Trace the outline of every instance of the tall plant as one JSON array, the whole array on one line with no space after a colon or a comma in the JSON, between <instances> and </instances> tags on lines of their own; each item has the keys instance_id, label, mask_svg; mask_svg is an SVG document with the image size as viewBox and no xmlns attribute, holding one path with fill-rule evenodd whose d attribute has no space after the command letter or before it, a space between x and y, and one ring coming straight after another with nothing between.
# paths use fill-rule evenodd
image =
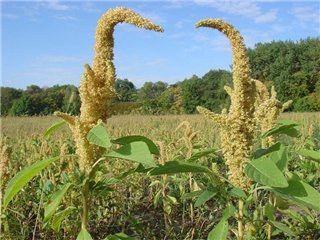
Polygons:
<instances>
[{"instance_id":1,"label":"tall plant","mask_svg":"<svg viewBox=\"0 0 320 240\"><path fill-rule=\"evenodd\" d=\"M75 182L69 182L71 178L56 192L52 196L45 208L44 217L44 222L47 223L51 222L52 226L55 230L59 229L61 221L74 210L81 210L81 230L77 239L91 239L90 235L87 230L89 226L89 211L91 207L91 199L94 193L106 186L106 179L99 179L97 182L96 173L99 168L100 162L108 158L120 158L143 164L149 167L156 165L151 154L159 154L157 147L151 140L141 136L131 136L113 140L110 139L103 125L110 116L109 107L111 102L115 95L114 86L116 73L113 61L114 53L113 55L114 40L113 35L116 25L123 22L135 25L137 27L158 32L163 32L162 28L156 25L147 19L143 18L131 10L120 7L119 8L111 9L102 15L97 25L95 38L96 42L94 47L95 51L94 59L92 69L87 63L80 85L79 91L82 103L80 116L72 116L66 113L59 112L55 112L55 115L63 119L69 126L72 132L74 140L76 144L76 152L80 171ZM18 173L9 183L6 189L4 199L4 208L6 208L17 192L35 176L39 172L57 159L59 157L41 161L34 164ZM55 214L61 202L64 195L73 188L76 192L80 191L81 195L82 207L68 208L61 212ZM48 129L48 134L64 124L61 122ZM114 146L122 146L112 151Z\"/></svg>"}]
</instances>

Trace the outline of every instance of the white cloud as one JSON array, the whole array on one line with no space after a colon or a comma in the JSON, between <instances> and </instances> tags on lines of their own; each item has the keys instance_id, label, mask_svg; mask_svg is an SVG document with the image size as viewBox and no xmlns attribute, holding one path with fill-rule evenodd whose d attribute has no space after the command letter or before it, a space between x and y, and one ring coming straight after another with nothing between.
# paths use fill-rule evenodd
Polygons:
<instances>
[{"instance_id":1,"label":"white cloud","mask_svg":"<svg viewBox=\"0 0 320 240\"><path fill-rule=\"evenodd\" d=\"M5 19L15 20L19 18L19 16L14 14L8 13L1 13L1 18L7 18Z\"/></svg>"},{"instance_id":2,"label":"white cloud","mask_svg":"<svg viewBox=\"0 0 320 240\"><path fill-rule=\"evenodd\" d=\"M255 22L258 23L265 23L272 22L276 20L277 20L277 14L278 10L274 9L266 13L258 16L255 18Z\"/></svg>"},{"instance_id":3,"label":"white cloud","mask_svg":"<svg viewBox=\"0 0 320 240\"><path fill-rule=\"evenodd\" d=\"M265 13L261 7L256 3L258 2L248 1L229 1L231 0L226 1L222 1L200 0L194 0L195 3L199 5L212 7L222 12L227 13L234 15L247 17L252 19L257 23L263 23L272 22L276 20L277 18L277 12L279 12L275 9L269 11Z\"/></svg>"},{"instance_id":4,"label":"white cloud","mask_svg":"<svg viewBox=\"0 0 320 240\"><path fill-rule=\"evenodd\" d=\"M51 1L46 1L41 4L45 6L48 8L53 10L62 11L69 10L70 8L70 6L55 0L49 0Z\"/></svg>"},{"instance_id":5,"label":"white cloud","mask_svg":"<svg viewBox=\"0 0 320 240\"><path fill-rule=\"evenodd\" d=\"M54 16L56 19L65 21L72 20L78 20L76 18L68 15L58 15Z\"/></svg>"},{"instance_id":6,"label":"white cloud","mask_svg":"<svg viewBox=\"0 0 320 240\"><path fill-rule=\"evenodd\" d=\"M305 22L313 22L319 24L320 20L320 15L319 11L320 9L318 4L317 7L307 6L296 6L292 8L289 12L290 13L296 18L300 21Z\"/></svg>"}]
</instances>

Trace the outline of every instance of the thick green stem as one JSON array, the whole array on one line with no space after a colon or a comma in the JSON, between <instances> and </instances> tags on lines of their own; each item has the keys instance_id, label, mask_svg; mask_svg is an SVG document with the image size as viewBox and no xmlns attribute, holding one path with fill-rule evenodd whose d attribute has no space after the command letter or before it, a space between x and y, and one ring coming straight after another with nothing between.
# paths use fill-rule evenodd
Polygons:
<instances>
[{"instance_id":1,"label":"thick green stem","mask_svg":"<svg viewBox=\"0 0 320 240\"><path fill-rule=\"evenodd\" d=\"M238 240L243 240L244 238L244 231L243 216L243 212L244 204L243 200L240 199L239 201L239 205L238 220Z\"/></svg>"},{"instance_id":2,"label":"thick green stem","mask_svg":"<svg viewBox=\"0 0 320 240\"><path fill-rule=\"evenodd\" d=\"M84 229L87 229L88 225L88 221L89 205L89 182L87 181L83 187L82 194L83 207L82 216L82 223L81 227Z\"/></svg>"}]
</instances>

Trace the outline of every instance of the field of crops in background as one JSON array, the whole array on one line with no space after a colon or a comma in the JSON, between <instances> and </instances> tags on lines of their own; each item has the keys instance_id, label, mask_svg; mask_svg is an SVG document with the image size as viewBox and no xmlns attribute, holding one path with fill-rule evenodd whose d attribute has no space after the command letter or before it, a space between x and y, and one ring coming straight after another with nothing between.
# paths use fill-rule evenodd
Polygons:
<instances>
[{"instance_id":1,"label":"field of crops in background","mask_svg":"<svg viewBox=\"0 0 320 240\"><path fill-rule=\"evenodd\" d=\"M202 174L193 174L190 181L190 174L182 174L170 175L165 179L161 176L147 177L137 174L131 175L121 181L116 180L115 177L137 165L129 162L110 160L105 166L111 180L110 189L106 189L105 197L93 200L94 211L90 217L90 232L98 240L110 233L124 232L140 239L198 239L205 238L212 227L220 218L223 210L220 205L215 204L214 198L199 207L190 208L190 203L194 204L194 198L185 194L201 189L204 180ZM43 208L42 204L48 200L49 193L53 190L56 181L61 181L61 175L75 168L76 161L67 155L75 153L75 146L69 129L65 126L47 138L43 136L44 131L59 119L55 117L1 117L2 145L8 146L7 157L9 158L6 167L9 171L9 178L13 177L19 170L39 160L60 155L60 159L32 180L16 197L7 212L7 217L9 224L4 223L5 236L10 239L74 239L78 232L77 216L71 217L64 220L64 226L59 233L55 233L42 223ZM151 139L159 145L161 154L157 161L163 162L176 159L185 160L190 150L194 153L200 150L215 148L217 153L201 158L197 161L211 168L212 162L218 162L221 168L225 168L223 161L219 156L219 132L212 122L199 115L181 115L147 116L125 115L114 116L107 121L107 130L112 139L129 135L143 135ZM300 148L312 141L316 150L320 148L320 113L284 113L280 118L294 120L301 124L302 137L295 139L282 139L291 142L291 148ZM319 183L320 175L319 164L305 160L297 155L292 155L289 164L289 168L298 174L308 183L319 190ZM303 226L297 221L287 221L292 229L303 234L303 238L299 237L291 239L316 239L319 226ZM65 197L64 204L68 205L73 199L72 194ZM186 143L186 139L192 135L192 147ZM280 234L277 239L289 239ZM316 212L312 212L315 219L319 218ZM161 190L164 195L157 194Z\"/></svg>"}]
</instances>

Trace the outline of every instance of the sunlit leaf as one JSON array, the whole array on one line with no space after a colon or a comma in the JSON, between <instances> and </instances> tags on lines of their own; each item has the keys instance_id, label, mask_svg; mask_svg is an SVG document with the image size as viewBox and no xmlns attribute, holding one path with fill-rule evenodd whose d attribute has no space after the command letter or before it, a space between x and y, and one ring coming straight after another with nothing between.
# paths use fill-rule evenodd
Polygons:
<instances>
[{"instance_id":1,"label":"sunlit leaf","mask_svg":"<svg viewBox=\"0 0 320 240\"><path fill-rule=\"evenodd\" d=\"M210 240L225 240L227 239L228 227L228 222L226 220L222 219L210 232L207 239Z\"/></svg>"},{"instance_id":2,"label":"sunlit leaf","mask_svg":"<svg viewBox=\"0 0 320 240\"><path fill-rule=\"evenodd\" d=\"M104 155L104 156L118 158L125 159L131 161L140 163L151 167L155 167L156 165L154 158L147 144L143 141L136 141L127 144L111 152Z\"/></svg>"},{"instance_id":3,"label":"sunlit leaf","mask_svg":"<svg viewBox=\"0 0 320 240\"><path fill-rule=\"evenodd\" d=\"M51 217L57 209L59 205L62 200L63 197L71 185L71 183L67 183L67 184L63 186L63 188L55 192L51 197L49 201L51 202L45 206L44 217L44 222L47 222Z\"/></svg>"},{"instance_id":4,"label":"sunlit leaf","mask_svg":"<svg viewBox=\"0 0 320 240\"><path fill-rule=\"evenodd\" d=\"M110 141L115 144L126 145L127 145L134 142L142 142L146 143L149 149L150 153L157 155L159 155L160 154L157 146L153 141L146 137L137 135L133 135L131 136L127 136L119 138L115 140Z\"/></svg>"},{"instance_id":5,"label":"sunlit leaf","mask_svg":"<svg viewBox=\"0 0 320 240\"><path fill-rule=\"evenodd\" d=\"M199 195L199 196L196 201L194 205L195 207L199 207L208 201L216 195L218 191L218 189L213 189L207 190L209 189L205 190Z\"/></svg>"},{"instance_id":6,"label":"sunlit leaf","mask_svg":"<svg viewBox=\"0 0 320 240\"><path fill-rule=\"evenodd\" d=\"M171 161L167 162L163 165L157 167L150 171L150 174L153 175L172 174L180 173L197 172L202 172L211 173L210 169L201 165L194 163L182 161Z\"/></svg>"},{"instance_id":7,"label":"sunlit leaf","mask_svg":"<svg viewBox=\"0 0 320 240\"><path fill-rule=\"evenodd\" d=\"M35 176L42 170L56 160L60 158L58 157L43 160L35 163L27 167L16 174L9 182L5 190L3 201L3 205L4 209L8 206L9 203L18 192Z\"/></svg>"},{"instance_id":8,"label":"sunlit leaf","mask_svg":"<svg viewBox=\"0 0 320 240\"><path fill-rule=\"evenodd\" d=\"M90 234L86 229L82 228L79 234L78 235L76 240L93 240L93 239Z\"/></svg>"},{"instance_id":9,"label":"sunlit leaf","mask_svg":"<svg viewBox=\"0 0 320 240\"><path fill-rule=\"evenodd\" d=\"M302 149L298 151L298 155L299 154L314 161L318 163L320 163L320 151L316 151L307 149Z\"/></svg>"},{"instance_id":10,"label":"sunlit leaf","mask_svg":"<svg viewBox=\"0 0 320 240\"><path fill-rule=\"evenodd\" d=\"M92 128L89 132L87 136L87 140L91 143L104 148L108 148L112 145L111 144L108 134L106 130L103 126L102 123L99 123L99 124Z\"/></svg>"},{"instance_id":11,"label":"sunlit leaf","mask_svg":"<svg viewBox=\"0 0 320 240\"><path fill-rule=\"evenodd\" d=\"M284 188L273 188L274 192L284 198L289 199L294 202L297 202L315 210L320 211L320 193L315 189L308 184L303 181L295 174L291 174L290 178L288 181L288 186Z\"/></svg>"},{"instance_id":12,"label":"sunlit leaf","mask_svg":"<svg viewBox=\"0 0 320 240\"><path fill-rule=\"evenodd\" d=\"M245 169L245 173L254 181L263 185L275 187L287 187L288 185L287 181L283 174L279 169L274 162L269 159L256 159L251 161L247 164L247 165Z\"/></svg>"},{"instance_id":13,"label":"sunlit leaf","mask_svg":"<svg viewBox=\"0 0 320 240\"><path fill-rule=\"evenodd\" d=\"M60 121L55 123L46 130L43 135L45 136L43 137L46 137L53 133L59 128L66 124L66 122L64 121Z\"/></svg>"}]
</instances>

